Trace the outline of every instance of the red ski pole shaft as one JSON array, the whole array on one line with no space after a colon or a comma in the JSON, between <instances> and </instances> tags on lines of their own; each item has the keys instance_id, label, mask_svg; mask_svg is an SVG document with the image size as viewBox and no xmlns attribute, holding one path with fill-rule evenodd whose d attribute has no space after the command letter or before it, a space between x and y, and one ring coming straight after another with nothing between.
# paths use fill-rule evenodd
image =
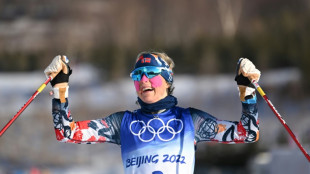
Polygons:
<instances>
[{"instance_id":1,"label":"red ski pole shaft","mask_svg":"<svg viewBox=\"0 0 310 174\"><path fill-rule=\"evenodd\" d=\"M291 137L297 145L309 162L310 162L310 157L309 155L299 142L294 134L280 114L276 109L267 96L259 85L254 79L252 82L256 89L263 98L268 105L279 120L281 123L285 128L290 135Z\"/></svg>"},{"instance_id":2,"label":"red ski pole shaft","mask_svg":"<svg viewBox=\"0 0 310 174\"><path fill-rule=\"evenodd\" d=\"M24 105L17 113L17 114L13 116L11 120L6 124L0 132L0 137L1 137L3 133L4 135L4 133L12 124L19 116L28 106L36 97L46 86L50 81L51 81L52 77L49 77L36 91Z\"/></svg>"}]
</instances>

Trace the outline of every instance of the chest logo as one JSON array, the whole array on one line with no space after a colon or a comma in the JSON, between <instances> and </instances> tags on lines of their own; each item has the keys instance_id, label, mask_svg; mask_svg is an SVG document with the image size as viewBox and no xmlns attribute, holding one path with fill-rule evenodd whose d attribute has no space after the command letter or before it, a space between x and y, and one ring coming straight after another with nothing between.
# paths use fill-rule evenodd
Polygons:
<instances>
[{"instance_id":1,"label":"chest logo","mask_svg":"<svg viewBox=\"0 0 310 174\"><path fill-rule=\"evenodd\" d=\"M129 126L130 131L133 135L138 137L142 142L149 142L155 139L156 135L161 141L165 141L165 142L173 140L176 135L180 133L183 129L183 121L175 118L171 119L165 124L163 120L159 118L152 118L154 119L150 119L146 124L144 121L140 120L135 120L130 123L130 128Z\"/></svg>"}]
</instances>

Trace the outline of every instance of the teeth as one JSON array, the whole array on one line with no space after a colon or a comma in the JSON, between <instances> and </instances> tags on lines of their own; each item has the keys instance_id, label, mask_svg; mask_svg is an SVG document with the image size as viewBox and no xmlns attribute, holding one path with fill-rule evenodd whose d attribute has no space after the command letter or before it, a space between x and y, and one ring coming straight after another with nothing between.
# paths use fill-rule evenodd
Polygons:
<instances>
[{"instance_id":1,"label":"teeth","mask_svg":"<svg viewBox=\"0 0 310 174\"><path fill-rule=\"evenodd\" d=\"M143 92L148 90L152 90L152 88L143 88Z\"/></svg>"}]
</instances>

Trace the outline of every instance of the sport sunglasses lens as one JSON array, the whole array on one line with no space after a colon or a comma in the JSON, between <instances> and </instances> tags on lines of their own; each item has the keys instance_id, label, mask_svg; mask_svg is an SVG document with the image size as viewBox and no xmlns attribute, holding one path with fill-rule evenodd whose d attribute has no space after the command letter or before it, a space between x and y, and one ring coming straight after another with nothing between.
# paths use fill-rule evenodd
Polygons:
<instances>
[{"instance_id":1,"label":"sport sunglasses lens","mask_svg":"<svg viewBox=\"0 0 310 174\"><path fill-rule=\"evenodd\" d=\"M162 69L162 68L157 67L153 67L149 66L151 67L142 67L135 70L130 74L130 76L132 79L132 80L136 81L140 81L144 73L149 79L154 77L160 74Z\"/></svg>"}]
</instances>

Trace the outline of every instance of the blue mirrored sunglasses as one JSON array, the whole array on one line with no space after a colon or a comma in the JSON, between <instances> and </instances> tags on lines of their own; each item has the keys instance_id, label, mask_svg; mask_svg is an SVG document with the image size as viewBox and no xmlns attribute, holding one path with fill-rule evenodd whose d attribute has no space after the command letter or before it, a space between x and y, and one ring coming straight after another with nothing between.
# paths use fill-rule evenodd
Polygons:
<instances>
[{"instance_id":1,"label":"blue mirrored sunglasses","mask_svg":"<svg viewBox=\"0 0 310 174\"><path fill-rule=\"evenodd\" d=\"M143 66L145 67L141 67L134 70L130 73L130 78L131 76L132 80L136 81L140 81L143 75L147 75L145 76L150 79L160 74L161 74L162 70L166 70L168 69L163 67L149 66ZM170 71L169 69L168 71Z\"/></svg>"}]
</instances>

